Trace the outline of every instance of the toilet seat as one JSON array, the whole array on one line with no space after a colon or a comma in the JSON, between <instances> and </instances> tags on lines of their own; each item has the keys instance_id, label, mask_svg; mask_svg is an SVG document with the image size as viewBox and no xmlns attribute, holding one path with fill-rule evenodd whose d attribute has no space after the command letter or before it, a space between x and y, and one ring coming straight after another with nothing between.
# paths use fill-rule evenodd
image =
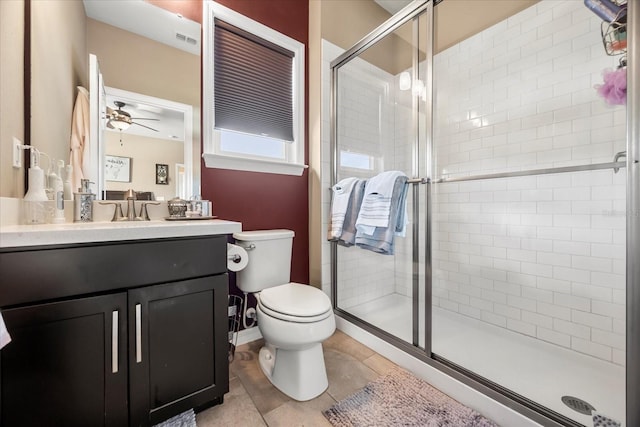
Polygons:
<instances>
[{"instance_id":1,"label":"toilet seat","mask_svg":"<svg viewBox=\"0 0 640 427\"><path fill-rule=\"evenodd\" d=\"M291 322L306 323L318 322L325 319L333 314L331 303L327 295L318 289L311 286L292 282L263 290L259 295L258 302L259 307L265 314L278 319Z\"/></svg>"}]
</instances>

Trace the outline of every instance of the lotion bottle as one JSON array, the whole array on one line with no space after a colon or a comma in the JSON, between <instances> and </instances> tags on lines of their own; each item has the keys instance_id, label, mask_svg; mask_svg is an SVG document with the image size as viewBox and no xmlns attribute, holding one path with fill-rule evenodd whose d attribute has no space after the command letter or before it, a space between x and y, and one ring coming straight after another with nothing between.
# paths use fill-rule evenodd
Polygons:
<instances>
[{"instance_id":1,"label":"lotion bottle","mask_svg":"<svg viewBox=\"0 0 640 427\"><path fill-rule=\"evenodd\" d=\"M73 191L71 183L72 171L72 166L73 165L69 164L66 167L66 172L65 179L63 184L64 200L72 200L73 198Z\"/></svg>"},{"instance_id":2,"label":"lotion bottle","mask_svg":"<svg viewBox=\"0 0 640 427\"><path fill-rule=\"evenodd\" d=\"M60 224L65 222L64 210L64 189L62 177L62 172L64 168L64 160L58 160L56 164L57 164L57 174L53 174L51 185L53 189L55 205L54 215L52 219L52 223L56 224Z\"/></svg>"},{"instance_id":3,"label":"lotion bottle","mask_svg":"<svg viewBox=\"0 0 640 427\"><path fill-rule=\"evenodd\" d=\"M57 167L57 174L53 172L50 176L50 185L53 191L54 201L57 197L57 193L64 190L63 186L62 173L64 166L64 161L59 159L56 163Z\"/></svg>"},{"instance_id":4,"label":"lotion bottle","mask_svg":"<svg viewBox=\"0 0 640 427\"><path fill-rule=\"evenodd\" d=\"M24 223L29 225L36 224L42 224L46 223L47 215L47 206L48 198L45 189L45 180L44 171L39 167L40 153L37 149L31 147L31 166L28 171L28 180L29 188L23 200L23 211Z\"/></svg>"}]
</instances>

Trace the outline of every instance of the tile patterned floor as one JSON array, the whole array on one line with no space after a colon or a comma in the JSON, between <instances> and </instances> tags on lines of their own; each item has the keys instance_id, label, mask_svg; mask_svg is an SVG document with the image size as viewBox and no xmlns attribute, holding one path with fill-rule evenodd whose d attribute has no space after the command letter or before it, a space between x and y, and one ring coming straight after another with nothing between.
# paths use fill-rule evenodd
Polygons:
<instances>
[{"instance_id":1,"label":"tile patterned floor","mask_svg":"<svg viewBox=\"0 0 640 427\"><path fill-rule=\"evenodd\" d=\"M254 427L263 426L274 427L287 426L321 427L330 425L321 412L336 402L352 394L394 367L393 363L338 330L333 336L323 343L325 362L327 369L329 387L323 394L307 402L298 402L283 394L273 386L262 373L258 364L258 352L263 344L262 340L239 346L236 350L235 358L230 367L230 391L225 396L224 403L197 414L197 427L240 426Z\"/></svg>"}]
</instances>

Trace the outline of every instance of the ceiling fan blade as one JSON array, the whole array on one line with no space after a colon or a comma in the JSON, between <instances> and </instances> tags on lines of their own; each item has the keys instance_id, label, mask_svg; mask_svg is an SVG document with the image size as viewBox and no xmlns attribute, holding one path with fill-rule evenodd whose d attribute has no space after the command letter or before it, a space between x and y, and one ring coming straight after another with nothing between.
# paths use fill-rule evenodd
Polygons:
<instances>
[{"instance_id":1,"label":"ceiling fan blade","mask_svg":"<svg viewBox=\"0 0 640 427\"><path fill-rule=\"evenodd\" d=\"M158 121L161 119L153 118L147 118L135 117L130 118L133 120L147 120Z\"/></svg>"},{"instance_id":2,"label":"ceiling fan blade","mask_svg":"<svg viewBox=\"0 0 640 427\"><path fill-rule=\"evenodd\" d=\"M151 130L156 132L160 132L156 129L152 128L148 126L143 125L135 122L132 122L132 124L140 126Z\"/></svg>"}]
</instances>

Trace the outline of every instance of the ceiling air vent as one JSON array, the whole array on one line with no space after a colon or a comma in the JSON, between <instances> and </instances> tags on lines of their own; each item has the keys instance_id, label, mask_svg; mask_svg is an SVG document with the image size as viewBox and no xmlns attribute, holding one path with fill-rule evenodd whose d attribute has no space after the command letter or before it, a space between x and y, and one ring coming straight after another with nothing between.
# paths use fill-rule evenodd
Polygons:
<instances>
[{"instance_id":1,"label":"ceiling air vent","mask_svg":"<svg viewBox=\"0 0 640 427\"><path fill-rule=\"evenodd\" d=\"M188 44L195 45L197 44L197 40L194 38L186 35L179 32L176 32L175 35L176 35L176 39L186 43Z\"/></svg>"}]
</instances>

